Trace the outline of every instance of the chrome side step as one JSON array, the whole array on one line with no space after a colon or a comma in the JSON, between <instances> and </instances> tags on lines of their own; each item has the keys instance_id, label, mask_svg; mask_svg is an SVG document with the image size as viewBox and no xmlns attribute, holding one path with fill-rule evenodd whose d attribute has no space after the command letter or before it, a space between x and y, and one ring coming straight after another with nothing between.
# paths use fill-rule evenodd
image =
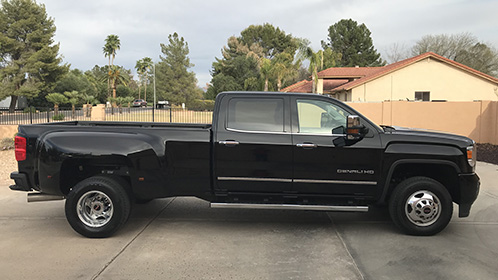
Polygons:
<instances>
[{"instance_id":1,"label":"chrome side step","mask_svg":"<svg viewBox=\"0 0 498 280\"><path fill-rule=\"evenodd\" d=\"M324 211L328 211L351 212L368 212L368 206L342 206L320 205L308 205L286 204L263 204L241 203L211 203L210 206L212 208L239 208L248 209L265 209L288 210L301 210Z\"/></svg>"},{"instance_id":2,"label":"chrome side step","mask_svg":"<svg viewBox=\"0 0 498 280\"><path fill-rule=\"evenodd\" d=\"M27 196L27 202L41 202L46 201L63 200L64 198L64 196L54 195L37 192L32 192L34 193L28 193Z\"/></svg>"}]
</instances>

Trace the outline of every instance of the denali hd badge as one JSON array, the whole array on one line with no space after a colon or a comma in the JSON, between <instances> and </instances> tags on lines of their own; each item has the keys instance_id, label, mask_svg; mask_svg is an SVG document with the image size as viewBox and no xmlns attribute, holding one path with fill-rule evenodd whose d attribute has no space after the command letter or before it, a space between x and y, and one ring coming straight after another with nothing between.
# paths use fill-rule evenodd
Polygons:
<instances>
[{"instance_id":1,"label":"denali hd badge","mask_svg":"<svg viewBox=\"0 0 498 280\"><path fill-rule=\"evenodd\" d=\"M337 173L340 174L363 174L372 175L374 174L374 170L366 170L360 169L362 170L354 169L337 169Z\"/></svg>"}]
</instances>

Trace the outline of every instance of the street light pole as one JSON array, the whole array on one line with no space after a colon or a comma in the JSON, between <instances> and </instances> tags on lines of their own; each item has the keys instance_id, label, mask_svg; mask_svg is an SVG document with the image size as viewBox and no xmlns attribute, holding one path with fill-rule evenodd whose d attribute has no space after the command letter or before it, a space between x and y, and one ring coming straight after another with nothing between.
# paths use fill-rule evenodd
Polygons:
<instances>
[{"instance_id":1,"label":"street light pole","mask_svg":"<svg viewBox=\"0 0 498 280\"><path fill-rule=\"evenodd\" d=\"M153 61L153 74L154 78L153 85L154 98L153 111L152 121L154 122L154 114L155 116L154 112L156 111L154 111L156 107L156 75L155 68L155 64Z\"/></svg>"}]
</instances>

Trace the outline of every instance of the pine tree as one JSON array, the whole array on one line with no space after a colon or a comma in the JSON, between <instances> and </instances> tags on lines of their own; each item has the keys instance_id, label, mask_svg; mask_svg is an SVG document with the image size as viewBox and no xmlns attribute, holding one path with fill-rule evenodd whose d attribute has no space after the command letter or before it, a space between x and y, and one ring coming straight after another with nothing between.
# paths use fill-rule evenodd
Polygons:
<instances>
[{"instance_id":1,"label":"pine tree","mask_svg":"<svg viewBox=\"0 0 498 280\"><path fill-rule=\"evenodd\" d=\"M187 70L194 66L190 61L188 56L189 52L188 43L176 33L168 35L169 45L161 44L161 50L164 56L160 56L161 61L157 64L156 71L156 85L158 94L161 98L177 104L184 103L188 104L195 99L199 98L198 91L196 87L197 80L194 73Z\"/></svg>"},{"instance_id":2,"label":"pine tree","mask_svg":"<svg viewBox=\"0 0 498 280\"><path fill-rule=\"evenodd\" d=\"M358 25L358 23L351 19L344 19L329 27L328 42L322 41L322 46L324 49L331 48L334 52L342 54L341 60L339 60L337 66L344 67L351 67L358 66L362 67L371 66L382 66L386 63L381 59L380 55L374 47L370 31L365 24Z\"/></svg>"},{"instance_id":3,"label":"pine tree","mask_svg":"<svg viewBox=\"0 0 498 280\"><path fill-rule=\"evenodd\" d=\"M2 0L0 12L0 58L0 76L1 80L0 93L0 99L11 96L10 112L14 110L18 97L23 96L30 98L36 97L40 93L46 93L52 90L57 80L68 71L69 65L60 65L63 59L58 55L59 45L54 43L53 39L56 29L53 19L48 16L44 5L31 0Z\"/></svg>"}]
</instances>

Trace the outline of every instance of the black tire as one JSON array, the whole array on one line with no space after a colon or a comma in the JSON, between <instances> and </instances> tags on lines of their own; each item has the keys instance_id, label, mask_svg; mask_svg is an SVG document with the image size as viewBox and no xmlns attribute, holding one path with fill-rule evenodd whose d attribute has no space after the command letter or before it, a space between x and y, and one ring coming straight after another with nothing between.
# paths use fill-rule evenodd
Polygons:
<instances>
[{"instance_id":1,"label":"black tire","mask_svg":"<svg viewBox=\"0 0 498 280\"><path fill-rule=\"evenodd\" d=\"M129 196L126 190L128 186L126 181L117 177L96 176L86 179L78 183L68 194L65 205L65 209L66 219L74 230L85 237L94 238L102 238L111 236L114 233L127 222L131 209L131 204Z\"/></svg>"},{"instance_id":2,"label":"black tire","mask_svg":"<svg viewBox=\"0 0 498 280\"><path fill-rule=\"evenodd\" d=\"M424 177L412 177L401 182L393 191L389 204L389 209L390 215L393 221L401 230L410 235L427 236L436 234L443 230L449 223L451 219L453 211L453 205L451 196L446 188L439 182L430 178Z\"/></svg>"}]
</instances>

